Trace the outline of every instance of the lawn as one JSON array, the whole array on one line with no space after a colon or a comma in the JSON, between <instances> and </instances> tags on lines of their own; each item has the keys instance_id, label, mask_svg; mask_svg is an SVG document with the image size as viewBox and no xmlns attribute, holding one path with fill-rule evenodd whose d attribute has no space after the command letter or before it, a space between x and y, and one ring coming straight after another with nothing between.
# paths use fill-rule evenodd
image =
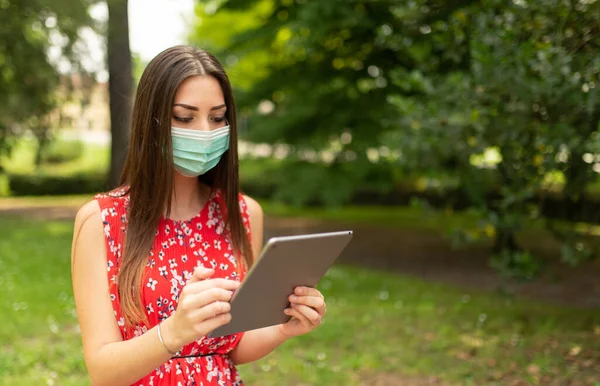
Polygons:
<instances>
[{"instance_id":1,"label":"lawn","mask_svg":"<svg viewBox=\"0 0 600 386\"><path fill-rule=\"evenodd\" d=\"M452 385L500 385L519 380L525 384L600 385L600 314L593 310L580 310L509 300L499 295L476 293L390 274L335 265L319 286L328 299L329 312L324 325L312 334L288 342L264 360L239 367L248 385L302 384L307 385L362 385L380 374L386 374L389 385L403 385L403 377L435 377ZM70 285L70 262L71 222L31 221L6 216L0 218L0 286L4 295L0 300L0 312L5 318L0 333L0 385L89 385L85 372Z\"/></svg>"}]
</instances>

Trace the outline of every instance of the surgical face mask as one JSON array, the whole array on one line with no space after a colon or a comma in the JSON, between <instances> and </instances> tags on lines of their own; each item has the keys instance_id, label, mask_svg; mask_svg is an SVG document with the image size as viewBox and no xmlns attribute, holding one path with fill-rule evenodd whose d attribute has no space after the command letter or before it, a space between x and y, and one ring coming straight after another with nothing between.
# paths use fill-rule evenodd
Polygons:
<instances>
[{"instance_id":1,"label":"surgical face mask","mask_svg":"<svg viewBox=\"0 0 600 386\"><path fill-rule=\"evenodd\" d=\"M225 126L216 130L208 132L172 127L171 131L173 150L173 159L176 170L185 176L190 177L197 177L205 173L215 167L218 163L222 155L229 149L230 126Z\"/></svg>"}]
</instances>

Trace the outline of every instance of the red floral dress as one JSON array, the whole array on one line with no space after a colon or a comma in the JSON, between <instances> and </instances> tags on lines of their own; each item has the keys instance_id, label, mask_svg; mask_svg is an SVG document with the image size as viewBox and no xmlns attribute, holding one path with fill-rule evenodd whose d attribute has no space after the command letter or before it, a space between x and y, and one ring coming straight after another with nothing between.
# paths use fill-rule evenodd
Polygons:
<instances>
[{"instance_id":1,"label":"red floral dress","mask_svg":"<svg viewBox=\"0 0 600 386\"><path fill-rule=\"evenodd\" d=\"M117 322L124 340L131 339L144 333L172 314L177 308L179 294L196 266L202 265L215 270L215 276L239 281L243 280L244 270L238 268L236 259L232 253L232 246L222 211L226 207L219 191L215 190L200 213L186 221L178 221L162 217L159 222L142 281L142 300L150 324L139 324L132 328L126 328L119 301L116 279L120 265L126 228L129 197L122 189L95 196L100 206L107 250L107 268L111 300ZM216 338L203 338L184 347L180 353L134 384L142 386L171 385L184 386L243 385L240 377L228 354L237 346L243 334L237 334ZM246 231L250 238L249 214L245 201L240 194L239 202Z\"/></svg>"}]
</instances>

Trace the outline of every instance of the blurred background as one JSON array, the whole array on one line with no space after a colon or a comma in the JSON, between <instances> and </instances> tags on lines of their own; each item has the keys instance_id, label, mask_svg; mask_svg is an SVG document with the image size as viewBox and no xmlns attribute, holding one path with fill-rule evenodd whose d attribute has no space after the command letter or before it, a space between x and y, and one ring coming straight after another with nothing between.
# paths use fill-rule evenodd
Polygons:
<instances>
[{"instance_id":1,"label":"blurred background","mask_svg":"<svg viewBox=\"0 0 600 386\"><path fill-rule=\"evenodd\" d=\"M213 52L225 66L235 90L240 126L240 176L243 190L261 203L266 215L265 236L354 228L354 240L320 284L330 306L325 324L312 334L288 342L262 361L240 367L248 385L600 385L600 92L600 1L594 0L105 0L0 0L0 312L4 317L0 331L0 385L88 385L70 283L70 251L74 213L95 193L115 187L126 151L130 109L139 77L147 63L162 50L175 44L192 44Z\"/></svg>"}]
</instances>

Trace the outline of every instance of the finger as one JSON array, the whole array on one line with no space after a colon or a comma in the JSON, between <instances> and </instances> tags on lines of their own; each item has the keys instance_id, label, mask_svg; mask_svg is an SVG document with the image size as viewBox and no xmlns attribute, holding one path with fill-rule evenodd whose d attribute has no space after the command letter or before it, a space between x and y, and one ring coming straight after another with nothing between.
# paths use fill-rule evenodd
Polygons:
<instances>
[{"instance_id":1,"label":"finger","mask_svg":"<svg viewBox=\"0 0 600 386\"><path fill-rule=\"evenodd\" d=\"M186 294L198 293L215 287L220 288L227 290L232 291L236 290L241 284L237 281L233 280L229 280L221 278L217 278L215 279L209 279L196 282L188 284L184 287L184 291L186 291Z\"/></svg>"},{"instance_id":2,"label":"finger","mask_svg":"<svg viewBox=\"0 0 600 386\"><path fill-rule=\"evenodd\" d=\"M325 297L320 293L320 291L315 288L303 286L299 286L295 288L294 293L295 295L300 296L315 296L323 298Z\"/></svg>"},{"instance_id":3,"label":"finger","mask_svg":"<svg viewBox=\"0 0 600 386\"><path fill-rule=\"evenodd\" d=\"M293 303L291 305L292 309L296 310L308 320L310 325L319 325L321 322L322 318L320 314L315 310L311 308L304 305Z\"/></svg>"},{"instance_id":4,"label":"finger","mask_svg":"<svg viewBox=\"0 0 600 386\"><path fill-rule=\"evenodd\" d=\"M214 287L197 293L196 292L182 298L178 306L179 309L189 310L193 310L198 309L216 301L229 302L233 294L232 291L217 287Z\"/></svg>"},{"instance_id":5,"label":"finger","mask_svg":"<svg viewBox=\"0 0 600 386\"><path fill-rule=\"evenodd\" d=\"M288 308L284 310L285 314L297 319L301 324L305 330L310 330L314 327L310 320L304 315L297 310L296 308L292 307L293 308Z\"/></svg>"},{"instance_id":6,"label":"finger","mask_svg":"<svg viewBox=\"0 0 600 386\"><path fill-rule=\"evenodd\" d=\"M207 279L211 277L215 272L213 269L210 269L203 266L200 266L195 268L190 279L187 282L187 284L199 282Z\"/></svg>"},{"instance_id":7,"label":"finger","mask_svg":"<svg viewBox=\"0 0 600 386\"><path fill-rule=\"evenodd\" d=\"M325 302L323 298L316 296L304 296L290 295L289 300L292 303L300 304L305 305L318 311L318 313L323 314L325 309Z\"/></svg>"},{"instance_id":8,"label":"finger","mask_svg":"<svg viewBox=\"0 0 600 386\"><path fill-rule=\"evenodd\" d=\"M217 328L229 323L231 320L231 313L224 313L208 319L201 323L196 325L196 331L202 335L206 335Z\"/></svg>"},{"instance_id":9,"label":"finger","mask_svg":"<svg viewBox=\"0 0 600 386\"><path fill-rule=\"evenodd\" d=\"M191 322L195 324L202 323L214 318L223 314L229 314L231 308L230 303L221 301L215 301L191 312L188 317Z\"/></svg>"}]
</instances>

